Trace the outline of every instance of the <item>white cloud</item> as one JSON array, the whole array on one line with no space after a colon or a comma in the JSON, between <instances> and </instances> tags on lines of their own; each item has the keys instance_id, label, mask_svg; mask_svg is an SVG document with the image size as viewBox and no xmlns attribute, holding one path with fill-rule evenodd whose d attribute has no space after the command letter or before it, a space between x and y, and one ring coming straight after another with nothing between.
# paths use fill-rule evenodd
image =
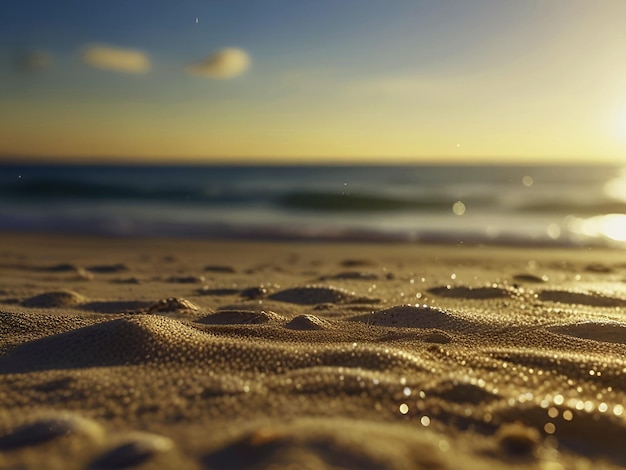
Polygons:
<instances>
[{"instance_id":1,"label":"white cloud","mask_svg":"<svg viewBox=\"0 0 626 470\"><path fill-rule=\"evenodd\" d=\"M250 58L246 51L236 48L223 48L204 60L192 64L186 67L187 73L194 75L220 79L233 78L242 74L249 68L250 62Z\"/></svg>"},{"instance_id":2,"label":"white cloud","mask_svg":"<svg viewBox=\"0 0 626 470\"><path fill-rule=\"evenodd\" d=\"M139 50L121 48L104 45L92 45L85 48L82 54L82 62L93 67L121 72L132 73L142 73L148 71L151 65L149 57L143 52Z\"/></svg>"}]
</instances>

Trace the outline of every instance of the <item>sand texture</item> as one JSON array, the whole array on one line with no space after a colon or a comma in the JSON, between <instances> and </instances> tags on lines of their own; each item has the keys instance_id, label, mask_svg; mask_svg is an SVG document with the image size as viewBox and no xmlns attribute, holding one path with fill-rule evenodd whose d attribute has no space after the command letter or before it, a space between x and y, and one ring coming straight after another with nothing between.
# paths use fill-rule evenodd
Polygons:
<instances>
[{"instance_id":1,"label":"sand texture","mask_svg":"<svg viewBox=\"0 0 626 470\"><path fill-rule=\"evenodd\" d=\"M623 468L626 461L626 258L618 251L399 245L223 242L87 238L55 236L24 236L0 235L0 469L162 468L167 469L448 469L519 468L556 469Z\"/></svg>"}]
</instances>

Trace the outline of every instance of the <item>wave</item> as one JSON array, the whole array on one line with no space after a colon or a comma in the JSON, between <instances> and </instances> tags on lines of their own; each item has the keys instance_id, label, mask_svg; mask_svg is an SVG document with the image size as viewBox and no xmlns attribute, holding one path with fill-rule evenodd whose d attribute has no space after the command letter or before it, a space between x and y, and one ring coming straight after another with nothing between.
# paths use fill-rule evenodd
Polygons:
<instances>
[{"instance_id":1,"label":"wave","mask_svg":"<svg viewBox=\"0 0 626 470\"><path fill-rule=\"evenodd\" d=\"M42 199L48 201L56 200L61 201L135 201L144 202L148 201L169 202L198 202L221 203L244 202L250 200L250 195L240 194L236 192L224 193L205 191L199 188L191 188L159 187L144 185L127 185L112 183L67 181L59 180L38 179L16 184L8 184L0 188L0 195L6 198L21 200L33 200Z\"/></svg>"},{"instance_id":2,"label":"wave","mask_svg":"<svg viewBox=\"0 0 626 470\"><path fill-rule=\"evenodd\" d=\"M574 203L570 201L538 202L519 205L517 211L526 213L543 214L552 214L554 213L584 216L613 213L626 213L626 202L608 200L606 201L578 202Z\"/></svg>"},{"instance_id":3,"label":"wave","mask_svg":"<svg viewBox=\"0 0 626 470\"><path fill-rule=\"evenodd\" d=\"M263 188L228 187L217 185L173 186L142 184L138 182L133 184L112 182L80 181L39 178L17 183L7 183L0 185L0 196L6 201L34 201L59 202L100 201L153 202L179 204L201 204L206 206L232 204L247 206L265 205L295 211L344 212L390 212L397 211L428 212L450 212L453 204L458 200L475 210L512 212L530 214L551 214L584 216L612 213L626 213L626 203L606 198L580 201L553 195L549 200L534 198L516 200L509 204L499 198L497 194L456 194L452 191L446 192L434 190L410 195L385 194L384 190L373 186L373 191L366 190L339 192L335 190L293 190L289 188L270 186Z\"/></svg>"},{"instance_id":4,"label":"wave","mask_svg":"<svg viewBox=\"0 0 626 470\"><path fill-rule=\"evenodd\" d=\"M291 191L287 189L273 187L259 188L227 188L216 186L167 187L154 185L128 184L49 179L44 178L0 186L0 196L6 200L59 202L100 201L152 202L183 204L190 203L200 203L208 206L226 204L255 205L263 204L290 210L317 211L397 211L401 210L448 211L457 199L439 194L424 194L411 198L380 194L376 192L346 193L339 193L335 191ZM489 201L473 199L474 204L485 205Z\"/></svg>"},{"instance_id":5,"label":"wave","mask_svg":"<svg viewBox=\"0 0 626 470\"><path fill-rule=\"evenodd\" d=\"M51 231L113 235L135 235L194 236L214 238L296 239L444 241L448 242L477 240L482 243L561 244L617 243L626 237L598 227L587 220L608 214L626 214L626 204L605 191L605 182L614 180L617 170L613 168L408 167L162 167L0 166L0 230ZM452 211L457 200L464 204L466 211Z\"/></svg>"},{"instance_id":6,"label":"wave","mask_svg":"<svg viewBox=\"0 0 626 470\"><path fill-rule=\"evenodd\" d=\"M449 210L455 200L435 198L415 200L395 198L370 194L343 194L316 192L290 192L277 199L277 203L281 206L291 209L326 211L389 211L414 209L425 210Z\"/></svg>"}]
</instances>

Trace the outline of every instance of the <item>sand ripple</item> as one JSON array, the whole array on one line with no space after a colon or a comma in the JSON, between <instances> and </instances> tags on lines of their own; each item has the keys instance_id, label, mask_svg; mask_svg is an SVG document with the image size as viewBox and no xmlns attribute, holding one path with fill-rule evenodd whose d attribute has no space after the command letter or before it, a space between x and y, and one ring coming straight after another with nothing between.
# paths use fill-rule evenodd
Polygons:
<instances>
[{"instance_id":1,"label":"sand ripple","mask_svg":"<svg viewBox=\"0 0 626 470\"><path fill-rule=\"evenodd\" d=\"M544 290L539 295L539 299L543 301L557 302L561 303L574 304L602 307L619 307L626 306L626 300L594 293L587 293L553 290Z\"/></svg>"},{"instance_id":2,"label":"sand ripple","mask_svg":"<svg viewBox=\"0 0 626 470\"><path fill-rule=\"evenodd\" d=\"M605 342L626 344L626 324L617 322L580 322L580 323L558 326L550 328L553 331L562 334L572 336L583 339L588 339L601 342Z\"/></svg>"}]
</instances>

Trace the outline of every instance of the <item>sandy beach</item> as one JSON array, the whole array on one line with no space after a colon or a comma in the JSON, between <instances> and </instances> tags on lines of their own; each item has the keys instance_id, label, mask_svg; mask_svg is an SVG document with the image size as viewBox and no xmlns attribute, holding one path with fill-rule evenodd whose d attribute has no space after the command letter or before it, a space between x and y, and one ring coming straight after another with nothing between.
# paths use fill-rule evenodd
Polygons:
<instances>
[{"instance_id":1,"label":"sandy beach","mask_svg":"<svg viewBox=\"0 0 626 470\"><path fill-rule=\"evenodd\" d=\"M385 244L271 243L3 234L0 241L0 469L159 468L167 469L286 468L450 469L517 468L560 469L615 468L626 466L626 259L616 250Z\"/></svg>"}]
</instances>

